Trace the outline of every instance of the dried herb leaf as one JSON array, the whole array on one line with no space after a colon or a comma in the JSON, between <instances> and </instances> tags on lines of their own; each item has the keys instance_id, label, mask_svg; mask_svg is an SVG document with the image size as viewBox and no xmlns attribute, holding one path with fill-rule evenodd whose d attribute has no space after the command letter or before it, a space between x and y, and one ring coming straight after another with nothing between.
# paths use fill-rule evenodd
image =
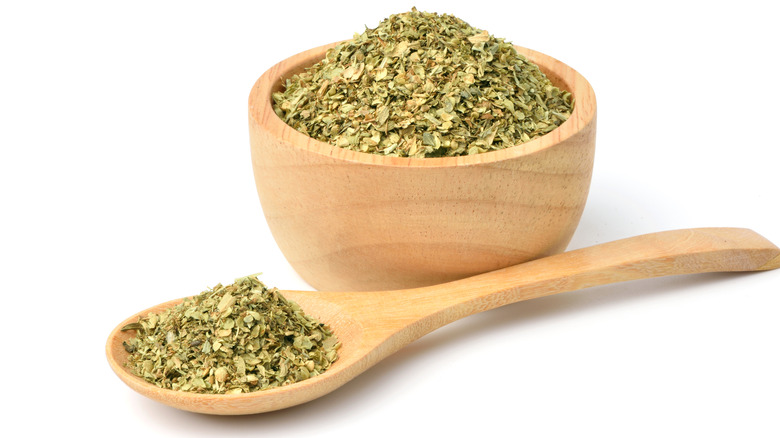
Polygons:
<instances>
[{"instance_id":1,"label":"dried herb leaf","mask_svg":"<svg viewBox=\"0 0 780 438\"><path fill-rule=\"evenodd\" d=\"M137 323L130 323L124 326L119 330L121 331L135 330L139 330L143 329L143 327L140 323L135 322Z\"/></svg>"}]
</instances>

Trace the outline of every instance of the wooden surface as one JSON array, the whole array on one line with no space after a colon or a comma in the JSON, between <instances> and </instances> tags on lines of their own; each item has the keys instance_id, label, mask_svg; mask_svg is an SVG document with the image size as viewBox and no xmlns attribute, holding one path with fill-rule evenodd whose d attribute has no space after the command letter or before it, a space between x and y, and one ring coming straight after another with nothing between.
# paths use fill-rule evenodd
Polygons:
<instances>
[{"instance_id":1,"label":"wooden surface","mask_svg":"<svg viewBox=\"0 0 780 438\"><path fill-rule=\"evenodd\" d=\"M582 76L561 62L540 53L518 47L518 51L540 66L555 84L574 93L576 101L572 116L561 126L545 136L512 148L472 156L420 159L383 156L350 151L317 141L291 128L274 114L271 104L271 92L281 89L281 80L322 58L329 45L303 52L272 67L256 83L249 97L250 142L255 180L264 215L275 240L291 265L312 287L322 290L374 290L407 288L441 283L490 271L564 251L576 229L587 198L593 166L596 125L596 102L593 90Z\"/></svg>"},{"instance_id":2,"label":"wooden surface","mask_svg":"<svg viewBox=\"0 0 780 438\"><path fill-rule=\"evenodd\" d=\"M305 311L331 326L342 343L339 360L324 374L290 386L247 394L233 395L199 395L160 389L131 374L122 366L127 355L121 342L135 334L118 330L125 324L150 311L159 311L181 301L172 301L138 313L119 324L110 335L106 347L109 363L118 376L133 389L146 396L179 409L210 414L233 415L267 412L294 406L327 394L409 343L438 328L466 316L523 300L600 285L647 278L695 273L768 270L780 267L780 249L753 231L733 228L706 228L663 232L630 238L556 255L450 283L409 290L373 292L318 292L282 291L286 297L299 303Z\"/></svg>"}]
</instances>

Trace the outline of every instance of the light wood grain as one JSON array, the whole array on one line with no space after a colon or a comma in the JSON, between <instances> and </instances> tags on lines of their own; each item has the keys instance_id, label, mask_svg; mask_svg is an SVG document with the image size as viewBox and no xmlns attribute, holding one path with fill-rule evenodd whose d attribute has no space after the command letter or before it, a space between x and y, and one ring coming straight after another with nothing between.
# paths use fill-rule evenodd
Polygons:
<instances>
[{"instance_id":1,"label":"light wood grain","mask_svg":"<svg viewBox=\"0 0 780 438\"><path fill-rule=\"evenodd\" d=\"M540 66L555 84L572 92L576 100L572 116L561 126L545 136L512 148L473 156L420 159L382 156L351 151L317 141L291 128L274 114L270 94L281 89L281 78L286 78L323 58L328 45L303 52L272 67L256 83L249 97L249 116L251 153L256 185L266 221L280 249L298 274L315 288L329 290L371 290L405 288L436 284L502 268L564 251L576 229L587 198L593 166L596 125L596 98L588 82L572 68L544 54L518 47L518 51Z\"/></svg>"},{"instance_id":2,"label":"light wood grain","mask_svg":"<svg viewBox=\"0 0 780 438\"><path fill-rule=\"evenodd\" d=\"M751 230L730 228L706 228L670 231L640 236L556 255L450 283L408 290L373 292L318 292L282 291L284 296L299 303L305 311L332 327L342 343L339 360L322 375L285 387L247 394L233 395L199 395L160 389L131 374L122 366L127 356L121 342L132 336L132 332L120 332L120 327L151 311L158 311L182 301L177 300L140 312L119 324L109 337L106 348L109 363L118 376L133 389L148 397L179 409L210 414L233 415L266 412L294 406L327 394L409 343L438 328L466 316L523 300L600 285L663 276L711 272L750 271L779 268L780 249Z\"/></svg>"}]
</instances>

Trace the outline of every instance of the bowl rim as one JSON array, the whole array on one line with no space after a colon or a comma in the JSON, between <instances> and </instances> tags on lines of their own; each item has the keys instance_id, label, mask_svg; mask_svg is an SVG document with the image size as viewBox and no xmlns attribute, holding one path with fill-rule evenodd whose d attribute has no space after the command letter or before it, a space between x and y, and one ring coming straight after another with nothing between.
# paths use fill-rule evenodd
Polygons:
<instances>
[{"instance_id":1,"label":"bowl rim","mask_svg":"<svg viewBox=\"0 0 780 438\"><path fill-rule=\"evenodd\" d=\"M553 147L566 141L590 125L596 114L596 100L594 91L588 81L574 69L551 56L520 46L514 46L519 53L535 64L557 85L572 93L575 99L575 106L569 119L552 131L531 141L507 148L473 155L421 158L388 156L350 150L320 141L298 131L284 122L275 112L272 105L272 94L275 88L279 88L283 80L324 58L326 51L345 41L340 41L306 50L281 61L270 68L256 81L249 95L249 112L250 130L255 126L267 132L283 144L342 161L392 167L443 167L466 166L488 163L495 163L528 155ZM252 148L256 147L253 141Z\"/></svg>"}]
</instances>

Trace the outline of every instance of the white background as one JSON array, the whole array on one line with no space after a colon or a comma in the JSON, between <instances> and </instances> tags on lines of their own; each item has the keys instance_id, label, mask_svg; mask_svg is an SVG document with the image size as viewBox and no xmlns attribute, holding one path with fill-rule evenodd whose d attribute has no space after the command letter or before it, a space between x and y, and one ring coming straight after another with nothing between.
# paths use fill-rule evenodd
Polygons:
<instances>
[{"instance_id":1,"label":"white background","mask_svg":"<svg viewBox=\"0 0 780 438\"><path fill-rule=\"evenodd\" d=\"M71 430L84 436L372 436L471 435L654 437L732 436L771 437L780 436L780 271L751 274L716 274L652 280L603 287L516 304L468 318L424 337L328 396L299 407L262 415L222 418L181 412L146 399L126 387L110 370L102 350L109 330L133 312L259 271L267 284L284 289L311 289L291 269L269 235L255 191L249 154L246 98L255 80L273 64L304 49L349 37L389 15L411 9L451 13L495 35L548 54L576 68L591 82L598 99L597 153L590 198L570 249L655 231L702 226L747 226L780 243L778 176L780 103L777 16L770 1L613 3L558 0L554 2L231 2L3 2L0 6L0 238L3 295L2 394L12 405L4 409L4 428L53 434Z\"/></svg>"}]
</instances>

